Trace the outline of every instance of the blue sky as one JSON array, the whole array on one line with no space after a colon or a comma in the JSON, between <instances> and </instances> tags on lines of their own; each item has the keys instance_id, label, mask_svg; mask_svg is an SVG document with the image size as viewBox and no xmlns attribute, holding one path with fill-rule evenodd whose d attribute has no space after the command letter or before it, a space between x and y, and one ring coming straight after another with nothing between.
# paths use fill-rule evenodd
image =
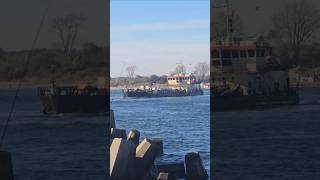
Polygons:
<instances>
[{"instance_id":1,"label":"blue sky","mask_svg":"<svg viewBox=\"0 0 320 180\"><path fill-rule=\"evenodd\" d=\"M177 64L181 62L186 65L189 71L192 71L195 64L199 62L209 61L210 35L210 13L209 0L186 0L182 1L176 0L171 1L165 0L145 0L137 1L111 0L111 77L126 76L125 67L132 65L137 66L136 74L143 75L148 75L155 74L162 75L170 73Z\"/></svg>"}]
</instances>

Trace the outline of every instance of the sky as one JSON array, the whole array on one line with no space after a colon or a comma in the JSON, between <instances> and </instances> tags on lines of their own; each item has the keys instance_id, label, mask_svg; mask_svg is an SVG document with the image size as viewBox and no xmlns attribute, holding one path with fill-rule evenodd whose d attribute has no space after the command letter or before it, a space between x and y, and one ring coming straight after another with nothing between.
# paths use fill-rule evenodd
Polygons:
<instances>
[{"instance_id":1,"label":"sky","mask_svg":"<svg viewBox=\"0 0 320 180\"><path fill-rule=\"evenodd\" d=\"M110 73L112 77L126 76L126 67L134 65L136 68L136 74L141 75L150 75L154 74L161 75L166 75L173 71L177 63L183 63L189 72L193 71L193 67L200 62L209 62L210 34L210 4L209 0L204 0L166 1L162 0L144 1L133 1L113 0L111 3L111 14L110 21L111 25L110 34L111 40L110 44L111 50Z\"/></svg>"}]
</instances>

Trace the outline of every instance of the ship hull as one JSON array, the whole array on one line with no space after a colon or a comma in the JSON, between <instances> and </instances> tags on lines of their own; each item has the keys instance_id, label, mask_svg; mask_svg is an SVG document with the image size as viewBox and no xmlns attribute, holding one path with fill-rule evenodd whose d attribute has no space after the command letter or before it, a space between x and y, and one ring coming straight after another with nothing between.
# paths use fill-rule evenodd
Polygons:
<instances>
[{"instance_id":1,"label":"ship hull","mask_svg":"<svg viewBox=\"0 0 320 180\"><path fill-rule=\"evenodd\" d=\"M90 96L90 95L75 96L69 95L48 95L46 96L41 96L40 98L43 105L43 113L46 114L84 114L82 113L89 114L93 114L104 113L108 111L107 100L107 96L101 95Z\"/></svg>"},{"instance_id":2,"label":"ship hull","mask_svg":"<svg viewBox=\"0 0 320 180\"><path fill-rule=\"evenodd\" d=\"M190 96L194 96L203 95L203 90L199 89L201 90L189 91L190 92L184 91L174 91L174 90L158 92L152 91L123 91L124 97L141 98L152 98L169 97L177 97Z\"/></svg>"},{"instance_id":3,"label":"ship hull","mask_svg":"<svg viewBox=\"0 0 320 180\"><path fill-rule=\"evenodd\" d=\"M298 105L300 100L299 99L299 95L295 93L290 93L288 94L283 95L263 96L252 95L246 96L214 96L214 94L211 100L211 102L213 110L217 111L234 110L242 109L263 108L269 108L286 105Z\"/></svg>"}]
</instances>

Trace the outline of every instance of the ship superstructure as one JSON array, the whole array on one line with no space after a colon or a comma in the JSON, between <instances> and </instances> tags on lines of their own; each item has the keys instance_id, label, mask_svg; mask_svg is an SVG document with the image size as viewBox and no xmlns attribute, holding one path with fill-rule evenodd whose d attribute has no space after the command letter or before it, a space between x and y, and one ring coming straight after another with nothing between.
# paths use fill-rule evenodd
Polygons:
<instances>
[{"instance_id":1,"label":"ship superstructure","mask_svg":"<svg viewBox=\"0 0 320 180\"><path fill-rule=\"evenodd\" d=\"M211 40L211 80L214 109L233 109L250 107L269 106L288 104L297 104L299 101L299 97L295 89L290 88L290 80L288 74L287 68L281 65L280 59L273 54L272 46L261 36L256 38L239 38L237 39L233 38L232 19L234 12L230 15L229 13L230 4L227 4L227 26L227 36Z\"/></svg>"}]
</instances>

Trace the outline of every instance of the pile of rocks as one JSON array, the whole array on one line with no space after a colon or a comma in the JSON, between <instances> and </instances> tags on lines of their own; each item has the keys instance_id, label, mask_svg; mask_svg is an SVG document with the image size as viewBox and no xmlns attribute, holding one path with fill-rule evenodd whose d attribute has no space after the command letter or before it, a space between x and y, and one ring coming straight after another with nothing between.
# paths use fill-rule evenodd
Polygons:
<instances>
[{"instance_id":1,"label":"pile of rocks","mask_svg":"<svg viewBox=\"0 0 320 180\"><path fill-rule=\"evenodd\" d=\"M115 124L113 121L114 126L111 128L110 135L110 180L115 180L174 180L183 178L189 180L204 180L208 179L208 175L202 163L199 153L193 152L185 155L185 161L166 164L155 164L155 159L159 156L163 154L163 143L161 139L153 139L145 138L140 143L140 132L137 130L130 130L127 136L125 129L115 129Z\"/></svg>"}]
</instances>

